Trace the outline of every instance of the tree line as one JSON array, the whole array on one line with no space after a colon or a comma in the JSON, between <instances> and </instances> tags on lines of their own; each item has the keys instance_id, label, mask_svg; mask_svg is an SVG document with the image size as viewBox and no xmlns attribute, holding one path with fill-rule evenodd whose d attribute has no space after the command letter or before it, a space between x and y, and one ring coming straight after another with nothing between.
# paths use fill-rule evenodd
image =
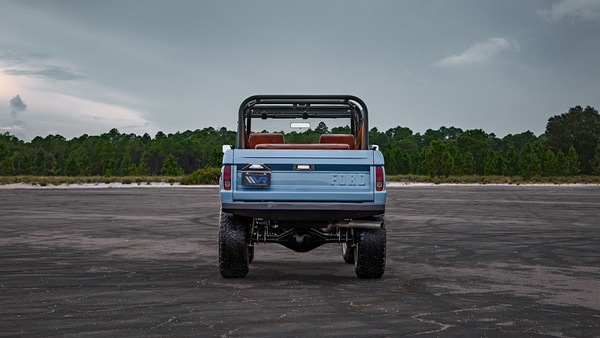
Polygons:
<instances>
[{"instance_id":1,"label":"tree line","mask_svg":"<svg viewBox=\"0 0 600 338\"><path fill-rule=\"evenodd\" d=\"M527 179L533 176L569 176L581 174L592 175L600 175L600 114L592 107L574 106L565 113L548 118L545 133L538 137L529 131L499 138L480 129L468 130L452 127L426 131L423 135L415 134L408 128L398 127L382 132L370 130L370 143L379 144L386 160L386 172L393 174L417 174L435 176L464 175L491 175L520 176Z\"/></svg>"},{"instance_id":2,"label":"tree line","mask_svg":"<svg viewBox=\"0 0 600 338\"><path fill-rule=\"evenodd\" d=\"M600 175L600 114L592 107L574 106L565 113L549 118L544 135L537 136L529 131L499 138L480 129L464 130L454 127L442 127L436 130L430 129L421 134L400 126L383 131L373 128L369 131L370 143L378 145L385 156L387 174L443 176L456 175L499 175L524 177L543 176ZM53 176L135 176L156 175L175 176L188 175L200 169L220 167L222 158L221 144L235 144L236 132L225 128L215 129L210 127L199 130L180 132L167 135L159 131L155 136L120 133L116 128L97 136L84 135L68 140L58 134L35 138L30 142L25 142L8 133L0 134L0 176L26 175ZM324 124L314 130L286 135L286 139L311 139L323 133L345 133L345 128L335 128L330 131Z\"/></svg>"},{"instance_id":3,"label":"tree line","mask_svg":"<svg viewBox=\"0 0 600 338\"><path fill-rule=\"evenodd\" d=\"M85 176L137 176L154 175L177 176L191 173L200 168L219 167L222 159L221 144L234 144L236 133L225 129L206 128L201 130L183 132L169 135L159 132L153 137L147 134L141 135L120 133L116 128L97 136L84 135L68 140L58 134L34 138L31 142L26 143L7 133L0 135L0 175L8 176L13 175Z\"/></svg>"}]
</instances>

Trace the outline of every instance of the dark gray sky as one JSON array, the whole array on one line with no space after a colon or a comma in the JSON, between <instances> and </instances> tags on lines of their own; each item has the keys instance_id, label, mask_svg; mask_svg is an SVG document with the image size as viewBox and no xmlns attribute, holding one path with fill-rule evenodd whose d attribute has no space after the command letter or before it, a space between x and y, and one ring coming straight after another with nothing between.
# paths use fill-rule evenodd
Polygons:
<instances>
[{"instance_id":1,"label":"dark gray sky","mask_svg":"<svg viewBox=\"0 0 600 338\"><path fill-rule=\"evenodd\" d=\"M372 125L383 131L396 126L410 127L415 133L452 125L465 129L479 128L501 137L530 130L538 135L544 132L547 119L576 105L600 107L600 0L442 0L382 1L327 0L151 1L0 0L0 132L7 131L25 140L56 133L70 138L84 134L96 135L117 127L122 133L169 133L212 126L234 129L240 101L253 94L351 94L361 97L369 107ZM12 104L17 96L25 109L15 110Z\"/></svg>"}]
</instances>

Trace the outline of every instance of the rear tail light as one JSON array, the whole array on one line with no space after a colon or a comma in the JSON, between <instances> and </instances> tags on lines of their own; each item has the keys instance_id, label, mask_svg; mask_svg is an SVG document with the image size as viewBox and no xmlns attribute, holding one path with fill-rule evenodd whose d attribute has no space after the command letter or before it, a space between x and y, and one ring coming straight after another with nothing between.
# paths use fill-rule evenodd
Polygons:
<instances>
[{"instance_id":1,"label":"rear tail light","mask_svg":"<svg viewBox=\"0 0 600 338\"><path fill-rule=\"evenodd\" d=\"M222 182L223 180L223 188L226 190L231 190L231 166L227 165L228 166L224 166L223 171Z\"/></svg>"},{"instance_id":2,"label":"rear tail light","mask_svg":"<svg viewBox=\"0 0 600 338\"><path fill-rule=\"evenodd\" d=\"M383 191L384 187L384 172L382 167L376 167L376 191Z\"/></svg>"}]
</instances>

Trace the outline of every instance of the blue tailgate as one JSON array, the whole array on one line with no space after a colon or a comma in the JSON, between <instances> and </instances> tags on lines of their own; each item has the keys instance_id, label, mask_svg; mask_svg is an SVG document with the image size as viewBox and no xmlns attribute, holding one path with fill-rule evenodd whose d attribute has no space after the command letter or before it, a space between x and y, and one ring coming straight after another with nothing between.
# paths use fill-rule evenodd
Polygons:
<instances>
[{"instance_id":1,"label":"blue tailgate","mask_svg":"<svg viewBox=\"0 0 600 338\"><path fill-rule=\"evenodd\" d=\"M366 150L343 151L337 150L283 150L235 149L233 153L232 179L233 201L311 201L374 202L375 169L374 164L374 151ZM242 185L242 169L250 164L262 164L271 169L270 182L269 187Z\"/></svg>"}]
</instances>

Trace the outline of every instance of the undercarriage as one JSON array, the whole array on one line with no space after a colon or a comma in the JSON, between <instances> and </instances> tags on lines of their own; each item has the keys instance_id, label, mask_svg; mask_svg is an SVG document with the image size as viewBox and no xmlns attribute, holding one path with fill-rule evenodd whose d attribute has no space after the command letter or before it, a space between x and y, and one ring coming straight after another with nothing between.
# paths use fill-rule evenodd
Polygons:
<instances>
[{"instance_id":1,"label":"undercarriage","mask_svg":"<svg viewBox=\"0 0 600 338\"><path fill-rule=\"evenodd\" d=\"M357 276L361 278L380 278L385 271L386 241L385 216L379 215L367 219L320 223L284 222L244 217L222 212L220 221L219 242L219 267L223 277L233 278L246 276L249 270L249 265L255 258L255 243L276 243L297 252L307 252L326 244L336 244L341 245L343 258L346 263L354 264Z\"/></svg>"},{"instance_id":2,"label":"undercarriage","mask_svg":"<svg viewBox=\"0 0 600 338\"><path fill-rule=\"evenodd\" d=\"M356 229L375 229L382 228L382 223L375 220L371 221L363 221L350 225L353 222L338 222L317 226L313 223L283 223L258 219L253 219L250 231L250 238L249 245L253 245L257 243L274 243L279 244L297 252L307 252L312 250L325 244L333 243L338 244L344 244L349 247L353 247L355 243Z\"/></svg>"}]
</instances>

